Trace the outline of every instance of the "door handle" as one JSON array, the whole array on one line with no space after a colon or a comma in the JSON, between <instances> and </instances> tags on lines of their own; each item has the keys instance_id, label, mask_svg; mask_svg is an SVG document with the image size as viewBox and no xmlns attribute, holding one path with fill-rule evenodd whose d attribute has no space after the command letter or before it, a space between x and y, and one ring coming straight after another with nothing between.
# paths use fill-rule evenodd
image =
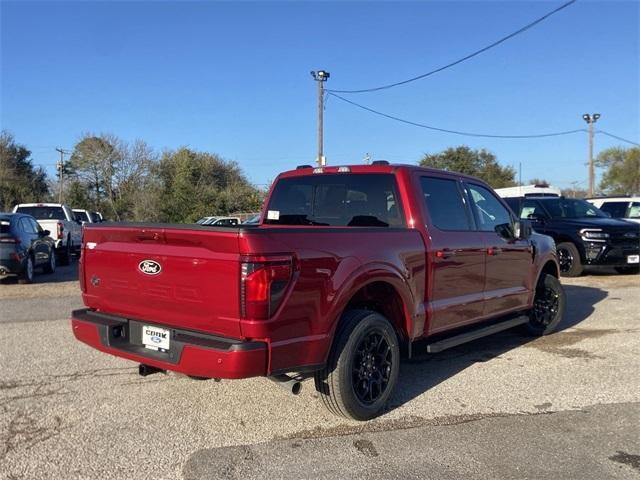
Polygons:
<instances>
[{"instance_id":1,"label":"door handle","mask_svg":"<svg viewBox=\"0 0 640 480\"><path fill-rule=\"evenodd\" d=\"M486 251L488 255L495 256L502 252L502 249L498 247L488 247Z\"/></svg>"},{"instance_id":2,"label":"door handle","mask_svg":"<svg viewBox=\"0 0 640 480\"><path fill-rule=\"evenodd\" d=\"M436 257L438 258L445 259L456 255L457 251L452 249L446 248L444 248L444 249L436 251Z\"/></svg>"}]
</instances>

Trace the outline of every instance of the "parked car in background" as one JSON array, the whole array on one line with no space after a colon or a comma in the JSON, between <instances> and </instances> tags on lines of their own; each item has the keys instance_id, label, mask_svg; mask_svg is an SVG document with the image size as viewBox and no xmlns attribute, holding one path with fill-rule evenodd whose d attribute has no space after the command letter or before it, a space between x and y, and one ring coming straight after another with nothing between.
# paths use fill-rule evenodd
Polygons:
<instances>
[{"instance_id":1,"label":"parked car in background","mask_svg":"<svg viewBox=\"0 0 640 480\"><path fill-rule=\"evenodd\" d=\"M44 273L53 273L56 268L55 241L49 235L49 231L42 228L32 216L18 213L0 213L0 278L10 275L17 275L20 283L32 283L35 269L41 267Z\"/></svg>"},{"instance_id":2,"label":"parked car in background","mask_svg":"<svg viewBox=\"0 0 640 480\"><path fill-rule=\"evenodd\" d=\"M44 230L48 230L55 241L56 254L61 265L68 265L71 260L71 254L79 250L81 244L82 232L81 222L77 220L74 213L68 206L57 203L27 203L14 206L13 212L26 214L33 216Z\"/></svg>"},{"instance_id":3,"label":"parked car in background","mask_svg":"<svg viewBox=\"0 0 640 480\"><path fill-rule=\"evenodd\" d=\"M241 223L244 225L248 225L259 224L260 218L260 214L257 214L250 217Z\"/></svg>"},{"instance_id":4,"label":"parked car in background","mask_svg":"<svg viewBox=\"0 0 640 480\"><path fill-rule=\"evenodd\" d=\"M501 198L513 198L531 196L553 196L557 197L561 195L561 190L557 187L552 186L545 184L534 184L530 185L524 185L513 187L508 187L495 189L495 191Z\"/></svg>"},{"instance_id":5,"label":"parked car in background","mask_svg":"<svg viewBox=\"0 0 640 480\"><path fill-rule=\"evenodd\" d=\"M82 209L72 209L76 219L81 221L81 223L98 223L103 221L102 216L99 212L95 212Z\"/></svg>"},{"instance_id":6,"label":"parked car in background","mask_svg":"<svg viewBox=\"0 0 640 480\"><path fill-rule=\"evenodd\" d=\"M587 198L586 200L594 205L604 212L609 214L612 218L617 218L639 223L640 223L640 197L621 197L609 197Z\"/></svg>"},{"instance_id":7,"label":"parked car in background","mask_svg":"<svg viewBox=\"0 0 640 480\"><path fill-rule=\"evenodd\" d=\"M86 226L79 277L85 308L72 313L72 330L77 339L99 350L138 362L141 376L169 369L202 378L245 378L266 375L293 393L299 393L300 382L289 374L314 376L317 395L332 413L364 421L377 415L388 401L398 380L401 351L408 355L420 349L432 353L517 326L535 337L551 333L562 319L566 301L552 238L532 232L529 222L517 219L502 200L482 180L450 172L378 162L371 165L314 168L307 166L281 174L273 184L259 225L220 228L191 224L99 224Z\"/></svg>"},{"instance_id":8,"label":"parked car in background","mask_svg":"<svg viewBox=\"0 0 640 480\"><path fill-rule=\"evenodd\" d=\"M595 206L585 200L560 197L519 197L505 199L514 212L521 218L531 220L534 230L552 237L555 241L562 275L572 277L581 275L585 266L612 266L620 273L637 273L640 265L640 226L623 220L611 218Z\"/></svg>"},{"instance_id":9,"label":"parked car in background","mask_svg":"<svg viewBox=\"0 0 640 480\"><path fill-rule=\"evenodd\" d=\"M195 223L202 225L215 226L232 226L237 225L241 223L239 217L204 217Z\"/></svg>"}]
</instances>

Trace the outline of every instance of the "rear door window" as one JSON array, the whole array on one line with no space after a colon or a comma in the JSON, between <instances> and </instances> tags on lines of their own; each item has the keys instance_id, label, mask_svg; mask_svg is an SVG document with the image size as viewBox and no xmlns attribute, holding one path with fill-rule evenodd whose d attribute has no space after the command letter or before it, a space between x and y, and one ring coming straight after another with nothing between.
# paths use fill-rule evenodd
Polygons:
<instances>
[{"instance_id":1,"label":"rear door window","mask_svg":"<svg viewBox=\"0 0 640 480\"><path fill-rule=\"evenodd\" d=\"M432 225L440 230L449 231L468 231L473 229L470 217L461 189L457 180L432 177L421 177L421 185L424 200Z\"/></svg>"},{"instance_id":2,"label":"rear door window","mask_svg":"<svg viewBox=\"0 0 640 480\"><path fill-rule=\"evenodd\" d=\"M23 217L20 221L20 225L23 232L30 234L35 234L38 232L37 231L31 223L29 218Z\"/></svg>"},{"instance_id":3,"label":"rear door window","mask_svg":"<svg viewBox=\"0 0 640 480\"><path fill-rule=\"evenodd\" d=\"M612 218L624 218L627 212L627 209L629 205L628 201L621 202L615 201L610 201L608 202L604 202L600 208L600 210L610 214Z\"/></svg>"},{"instance_id":4,"label":"rear door window","mask_svg":"<svg viewBox=\"0 0 640 480\"><path fill-rule=\"evenodd\" d=\"M632 218L636 219L640 218L640 202L632 202L632 203L629 208L629 212L628 213L627 218Z\"/></svg>"},{"instance_id":5,"label":"rear door window","mask_svg":"<svg viewBox=\"0 0 640 480\"><path fill-rule=\"evenodd\" d=\"M389 174L317 174L312 176L292 177L280 179L275 186L268 205L264 223L284 225L352 226L357 227L401 227L405 225L399 202L395 177Z\"/></svg>"}]
</instances>

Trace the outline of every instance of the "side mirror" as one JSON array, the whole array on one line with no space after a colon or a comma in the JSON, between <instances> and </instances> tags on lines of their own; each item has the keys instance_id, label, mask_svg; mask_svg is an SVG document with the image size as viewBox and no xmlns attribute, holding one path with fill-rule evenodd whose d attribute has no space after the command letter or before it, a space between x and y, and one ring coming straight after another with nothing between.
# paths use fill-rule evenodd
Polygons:
<instances>
[{"instance_id":1,"label":"side mirror","mask_svg":"<svg viewBox=\"0 0 640 480\"><path fill-rule=\"evenodd\" d=\"M528 219L532 221L539 222L544 222L545 218L543 215L532 213L527 216Z\"/></svg>"},{"instance_id":2,"label":"side mirror","mask_svg":"<svg viewBox=\"0 0 640 480\"><path fill-rule=\"evenodd\" d=\"M44 237L49 236L51 232L48 230L43 230L41 231L40 232L40 236Z\"/></svg>"},{"instance_id":3,"label":"side mirror","mask_svg":"<svg viewBox=\"0 0 640 480\"><path fill-rule=\"evenodd\" d=\"M612 218L612 216L610 212L606 212L606 211L604 212L605 214L608 218Z\"/></svg>"},{"instance_id":4,"label":"side mirror","mask_svg":"<svg viewBox=\"0 0 640 480\"><path fill-rule=\"evenodd\" d=\"M522 220L516 220L513 225L513 230L514 238L520 240L525 240L531 237L532 232L532 228L530 222Z\"/></svg>"}]
</instances>

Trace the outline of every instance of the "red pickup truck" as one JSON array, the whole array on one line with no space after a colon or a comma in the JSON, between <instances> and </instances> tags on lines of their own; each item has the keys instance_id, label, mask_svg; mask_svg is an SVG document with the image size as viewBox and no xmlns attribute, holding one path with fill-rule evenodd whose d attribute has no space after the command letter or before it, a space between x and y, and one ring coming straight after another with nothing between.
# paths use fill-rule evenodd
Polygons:
<instances>
[{"instance_id":1,"label":"red pickup truck","mask_svg":"<svg viewBox=\"0 0 640 480\"><path fill-rule=\"evenodd\" d=\"M397 382L401 355L411 356L414 350L434 352L519 325L535 336L550 333L561 319L566 306L553 239L532 232L527 222L517 219L505 203L483 181L460 174L377 161L372 165L315 168L305 166L280 174L269 191L259 225L224 227L190 225L105 223L85 226L79 279L86 308L72 312L72 332L81 341L101 351L139 362L141 375L170 370L201 378L235 379L267 375L297 393L300 379L311 375L325 405L334 413L361 420L372 418L383 409Z\"/></svg>"}]
</instances>

